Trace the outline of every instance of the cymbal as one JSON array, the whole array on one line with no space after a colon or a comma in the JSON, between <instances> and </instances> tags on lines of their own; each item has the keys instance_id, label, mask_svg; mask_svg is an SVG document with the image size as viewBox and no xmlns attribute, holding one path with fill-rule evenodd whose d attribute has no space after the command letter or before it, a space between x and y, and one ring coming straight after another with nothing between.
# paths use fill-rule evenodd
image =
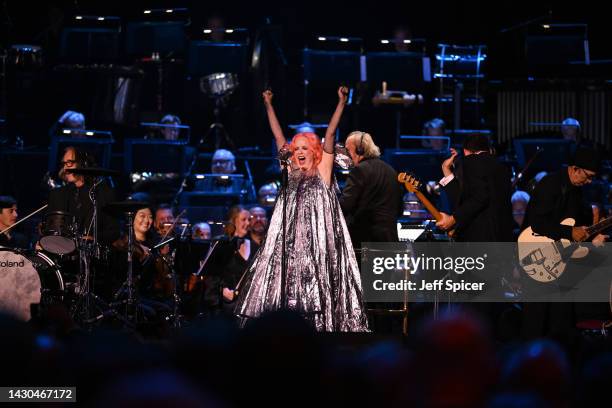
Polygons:
<instances>
[{"instance_id":1,"label":"cymbal","mask_svg":"<svg viewBox=\"0 0 612 408\"><path fill-rule=\"evenodd\" d=\"M65 169L65 172L74 174L78 175L89 176L119 176L121 172L114 170L96 167L84 167L80 168Z\"/></svg>"},{"instance_id":2,"label":"cymbal","mask_svg":"<svg viewBox=\"0 0 612 408\"><path fill-rule=\"evenodd\" d=\"M113 215L120 216L127 213L134 213L143 208L150 207L150 203L138 201L132 201L128 200L126 201L112 202L104 206L104 211L108 213Z\"/></svg>"}]
</instances>

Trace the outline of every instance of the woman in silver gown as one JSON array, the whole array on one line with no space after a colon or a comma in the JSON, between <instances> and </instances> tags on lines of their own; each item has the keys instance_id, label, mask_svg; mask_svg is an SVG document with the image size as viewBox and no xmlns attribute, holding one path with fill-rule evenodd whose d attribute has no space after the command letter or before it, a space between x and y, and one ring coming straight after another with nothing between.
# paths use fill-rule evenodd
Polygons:
<instances>
[{"instance_id":1,"label":"woman in silver gown","mask_svg":"<svg viewBox=\"0 0 612 408\"><path fill-rule=\"evenodd\" d=\"M299 313L312 322L317 331L343 331L348 332L369 331L362 300L361 281L358 266L348 231L337 197L337 187L332 174L334 159L334 135L346 102L346 88L339 88L338 93L339 101L326 132L324 146L313 132L296 134L288 147L272 105L272 92L266 91L263 95L269 121L279 150L289 149L291 153L288 180L285 194L282 190L278 197L266 238L247 272L240 287L235 312L241 319L241 325L265 312L283 308L281 294L283 240L286 254L285 297L285 308ZM286 233L283 235L283 204L286 199Z\"/></svg>"}]
</instances>

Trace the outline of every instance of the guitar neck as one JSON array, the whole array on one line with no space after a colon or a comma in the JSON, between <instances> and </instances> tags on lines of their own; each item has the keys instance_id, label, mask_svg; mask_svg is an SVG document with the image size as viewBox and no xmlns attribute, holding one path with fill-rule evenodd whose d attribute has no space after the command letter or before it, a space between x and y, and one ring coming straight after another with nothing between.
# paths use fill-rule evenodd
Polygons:
<instances>
[{"instance_id":1,"label":"guitar neck","mask_svg":"<svg viewBox=\"0 0 612 408\"><path fill-rule=\"evenodd\" d=\"M437 221L439 221L442 217L440 213L436 207L423 195L423 193L417 190L415 194L417 197L425 207L432 215L435 219Z\"/></svg>"},{"instance_id":2,"label":"guitar neck","mask_svg":"<svg viewBox=\"0 0 612 408\"><path fill-rule=\"evenodd\" d=\"M589 227L587 227L587 232L588 236L591 236L596 234L612 226L612 217L611 217L604 219L597 223Z\"/></svg>"}]
</instances>

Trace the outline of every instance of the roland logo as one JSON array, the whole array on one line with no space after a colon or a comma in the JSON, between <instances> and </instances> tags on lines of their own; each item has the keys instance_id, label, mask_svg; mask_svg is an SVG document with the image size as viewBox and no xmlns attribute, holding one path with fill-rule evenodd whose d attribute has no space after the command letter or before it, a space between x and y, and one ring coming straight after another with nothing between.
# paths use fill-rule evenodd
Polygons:
<instances>
[{"instance_id":1,"label":"roland logo","mask_svg":"<svg viewBox=\"0 0 612 408\"><path fill-rule=\"evenodd\" d=\"M0 261L0 268L14 268L18 267L21 268L25 267L25 260L17 261L12 261L9 260L5 261Z\"/></svg>"}]
</instances>

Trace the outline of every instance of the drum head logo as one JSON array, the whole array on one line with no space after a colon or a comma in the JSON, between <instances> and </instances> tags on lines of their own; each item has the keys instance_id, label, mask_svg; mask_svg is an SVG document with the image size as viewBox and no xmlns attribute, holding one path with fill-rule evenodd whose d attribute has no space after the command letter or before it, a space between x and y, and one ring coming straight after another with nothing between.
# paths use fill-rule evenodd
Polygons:
<instances>
[{"instance_id":1,"label":"drum head logo","mask_svg":"<svg viewBox=\"0 0 612 408\"><path fill-rule=\"evenodd\" d=\"M21 261L4 260L0 260L0 268L15 268L19 267L20 268L24 268L25 266L25 260L22 259Z\"/></svg>"}]
</instances>

